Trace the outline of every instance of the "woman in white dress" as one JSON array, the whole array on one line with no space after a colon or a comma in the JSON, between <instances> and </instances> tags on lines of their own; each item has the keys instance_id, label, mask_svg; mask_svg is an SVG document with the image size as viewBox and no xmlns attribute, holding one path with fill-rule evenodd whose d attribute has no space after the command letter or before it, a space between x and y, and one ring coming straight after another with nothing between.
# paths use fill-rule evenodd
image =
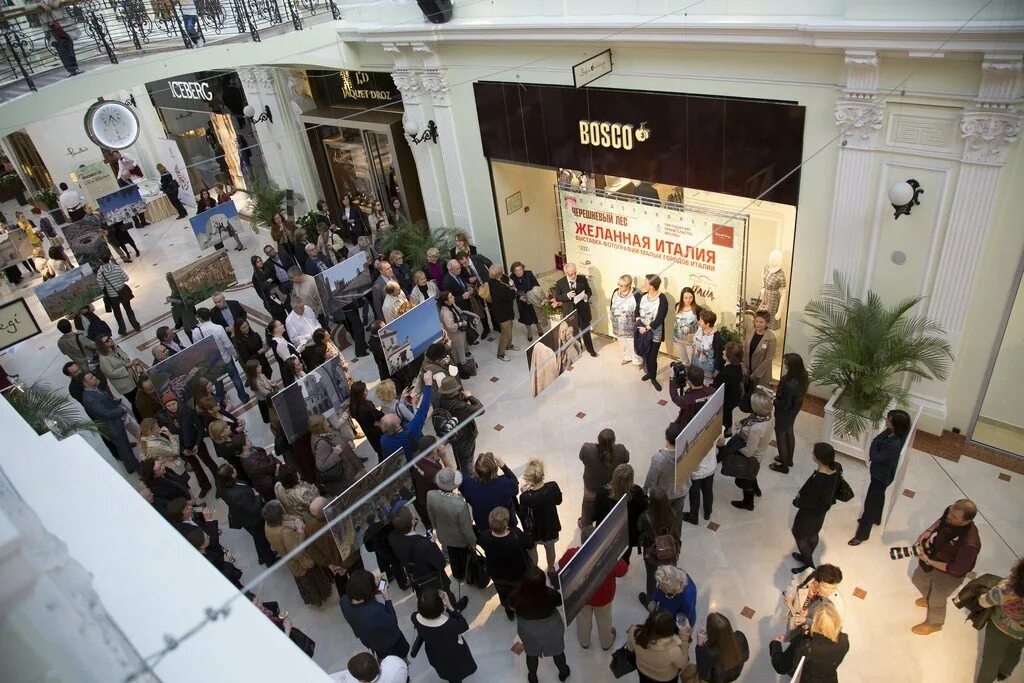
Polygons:
<instances>
[{"instance_id":1,"label":"woman in white dress","mask_svg":"<svg viewBox=\"0 0 1024 683\"><path fill-rule=\"evenodd\" d=\"M636 296L639 292L633 285L633 278L629 275L622 275L618 281L618 287L610 296L610 309L613 334L619 341L623 365L632 363L639 368L643 360L635 354L633 336L635 327L636 309L637 303Z\"/></svg>"},{"instance_id":2,"label":"woman in white dress","mask_svg":"<svg viewBox=\"0 0 1024 683\"><path fill-rule=\"evenodd\" d=\"M676 308L673 332L673 340L679 351L678 355L680 361L687 365L691 362L694 353L693 338L698 328L698 323L701 307L696 303L694 289L685 286L681 291Z\"/></svg>"}]
</instances>

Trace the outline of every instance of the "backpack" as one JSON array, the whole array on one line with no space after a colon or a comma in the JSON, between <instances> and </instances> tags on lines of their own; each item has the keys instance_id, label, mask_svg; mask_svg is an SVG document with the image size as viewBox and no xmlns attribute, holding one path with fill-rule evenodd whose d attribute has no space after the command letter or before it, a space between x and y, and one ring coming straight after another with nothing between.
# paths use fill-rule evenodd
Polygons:
<instances>
[{"instance_id":1,"label":"backpack","mask_svg":"<svg viewBox=\"0 0 1024 683\"><path fill-rule=\"evenodd\" d=\"M676 540L671 534L668 528L662 526L657 535L654 537L653 542L647 549L644 554L645 558L656 564L674 564L678 556L679 547Z\"/></svg>"}]
</instances>

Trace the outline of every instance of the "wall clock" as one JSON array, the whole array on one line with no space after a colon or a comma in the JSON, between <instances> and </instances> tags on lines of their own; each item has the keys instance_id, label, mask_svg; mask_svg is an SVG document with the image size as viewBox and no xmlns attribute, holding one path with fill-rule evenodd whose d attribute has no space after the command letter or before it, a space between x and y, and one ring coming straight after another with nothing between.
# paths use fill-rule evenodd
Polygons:
<instances>
[{"instance_id":1,"label":"wall clock","mask_svg":"<svg viewBox=\"0 0 1024 683\"><path fill-rule=\"evenodd\" d=\"M91 106L86 112L84 122L86 132L91 141L100 147L115 150L123 150L134 144L138 139L140 128L138 119L134 111L127 105L119 101L100 100Z\"/></svg>"}]
</instances>

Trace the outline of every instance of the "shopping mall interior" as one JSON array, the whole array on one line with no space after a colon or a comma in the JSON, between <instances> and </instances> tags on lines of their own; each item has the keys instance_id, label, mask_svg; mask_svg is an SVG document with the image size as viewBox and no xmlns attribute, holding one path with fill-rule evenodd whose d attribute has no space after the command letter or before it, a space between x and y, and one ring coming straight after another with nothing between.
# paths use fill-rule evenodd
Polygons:
<instances>
[{"instance_id":1,"label":"shopping mall interior","mask_svg":"<svg viewBox=\"0 0 1024 683\"><path fill-rule=\"evenodd\" d=\"M0 679L12 681L460 681L499 680L782 681L1023 681L1024 500L1024 232L1021 221L1024 4L1017 0L816 1L332 0L178 3L12 0L0 12L0 433Z\"/></svg>"}]
</instances>

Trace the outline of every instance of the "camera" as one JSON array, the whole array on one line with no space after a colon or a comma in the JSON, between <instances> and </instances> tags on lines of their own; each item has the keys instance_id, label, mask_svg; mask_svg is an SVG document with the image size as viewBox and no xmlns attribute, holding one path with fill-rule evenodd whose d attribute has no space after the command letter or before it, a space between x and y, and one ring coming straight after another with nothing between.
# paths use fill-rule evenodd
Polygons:
<instances>
[{"instance_id":1,"label":"camera","mask_svg":"<svg viewBox=\"0 0 1024 683\"><path fill-rule=\"evenodd\" d=\"M891 547L889 552L892 560L915 558L926 552L928 546L920 544L915 544L909 547L904 546L900 547Z\"/></svg>"},{"instance_id":2,"label":"camera","mask_svg":"<svg viewBox=\"0 0 1024 683\"><path fill-rule=\"evenodd\" d=\"M671 381L675 382L678 387L686 387L686 375L687 365L680 361L674 361L670 363L671 375Z\"/></svg>"}]
</instances>

